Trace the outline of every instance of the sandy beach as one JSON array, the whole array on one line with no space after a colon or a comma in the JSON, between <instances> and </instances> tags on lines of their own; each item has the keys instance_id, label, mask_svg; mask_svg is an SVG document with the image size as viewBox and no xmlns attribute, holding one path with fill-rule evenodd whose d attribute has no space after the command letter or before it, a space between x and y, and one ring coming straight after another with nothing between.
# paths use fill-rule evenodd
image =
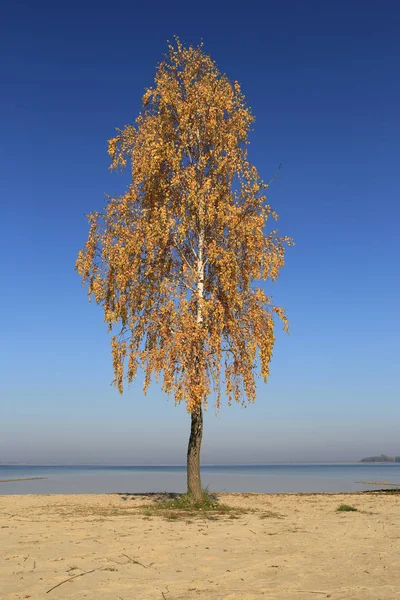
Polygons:
<instances>
[{"instance_id":1,"label":"sandy beach","mask_svg":"<svg viewBox=\"0 0 400 600\"><path fill-rule=\"evenodd\" d=\"M219 494L220 502L247 510L242 514L228 513L214 520L193 517L171 520L156 516L145 516L140 506L154 501L155 496L100 495L0 496L0 537L2 557L0 563L0 599L5 600L27 599L160 600L254 600L262 598L274 600L294 599L311 600L318 598L373 600L388 600L400 597L400 495L369 494L305 495ZM357 508L357 512L336 512L337 506L347 504Z\"/></svg>"}]
</instances>

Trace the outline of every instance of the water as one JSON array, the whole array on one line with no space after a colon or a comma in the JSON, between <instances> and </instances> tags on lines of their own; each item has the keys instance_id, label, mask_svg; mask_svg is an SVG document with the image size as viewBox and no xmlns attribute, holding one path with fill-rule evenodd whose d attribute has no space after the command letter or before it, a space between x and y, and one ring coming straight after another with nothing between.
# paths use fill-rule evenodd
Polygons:
<instances>
[{"instance_id":1,"label":"water","mask_svg":"<svg viewBox=\"0 0 400 600\"><path fill-rule=\"evenodd\" d=\"M358 464L298 464L247 466L203 466L202 471L202 483L213 491L229 492L280 493L318 492L347 492L377 489L391 486L371 485L362 482L388 482L392 484L400 484L400 463L376 464ZM186 487L186 467L155 466L0 466L0 480L39 477L46 478L36 480L0 482L0 494L32 494L127 493L157 492L161 491L184 492Z\"/></svg>"}]
</instances>

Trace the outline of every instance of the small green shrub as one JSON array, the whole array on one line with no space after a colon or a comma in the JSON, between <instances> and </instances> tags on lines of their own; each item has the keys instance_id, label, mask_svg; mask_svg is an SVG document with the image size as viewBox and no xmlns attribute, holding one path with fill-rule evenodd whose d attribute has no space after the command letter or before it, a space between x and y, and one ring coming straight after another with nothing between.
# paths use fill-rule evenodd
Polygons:
<instances>
[{"instance_id":1,"label":"small green shrub","mask_svg":"<svg viewBox=\"0 0 400 600\"><path fill-rule=\"evenodd\" d=\"M339 512L354 512L358 509L349 505L342 504L336 509L338 513Z\"/></svg>"}]
</instances>

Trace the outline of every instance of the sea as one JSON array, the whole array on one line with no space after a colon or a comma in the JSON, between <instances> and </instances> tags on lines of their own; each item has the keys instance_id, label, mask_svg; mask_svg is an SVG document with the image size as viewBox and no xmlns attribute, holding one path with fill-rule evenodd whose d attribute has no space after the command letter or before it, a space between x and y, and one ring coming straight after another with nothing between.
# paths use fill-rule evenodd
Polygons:
<instances>
[{"instance_id":1,"label":"sea","mask_svg":"<svg viewBox=\"0 0 400 600\"><path fill-rule=\"evenodd\" d=\"M256 465L215 465L202 467L202 484L211 491L218 492L275 493L338 493L400 487L400 463L358 463L330 464L278 464ZM186 488L186 470L184 466L56 466L0 465L0 495L41 494L59 494L184 492Z\"/></svg>"}]
</instances>

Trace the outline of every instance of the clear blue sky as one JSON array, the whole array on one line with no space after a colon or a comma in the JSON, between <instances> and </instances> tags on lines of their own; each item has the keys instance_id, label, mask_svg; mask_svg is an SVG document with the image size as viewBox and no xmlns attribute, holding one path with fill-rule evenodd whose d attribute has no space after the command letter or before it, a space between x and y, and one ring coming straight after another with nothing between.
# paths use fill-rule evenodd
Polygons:
<instances>
[{"instance_id":1,"label":"clear blue sky","mask_svg":"<svg viewBox=\"0 0 400 600\"><path fill-rule=\"evenodd\" d=\"M400 60L400 4L396 1L306 1L226 3L126 2L25 2L6 0L1 7L0 181L1 197L1 232L0 461L113 463L119 464L184 463L189 422L183 406L177 408L154 385L144 399L140 381L121 397L109 386L112 376L109 342L100 309L88 302L73 265L88 232L84 214L103 206L104 194L123 191L124 177L109 173L106 143L116 128L135 120L144 88L152 83L155 69L174 34L195 45L203 38L206 50L230 78L239 80L256 117L249 156L267 181L282 162L283 171L271 189L269 200L280 215L279 229L296 240L278 284L267 288L287 311L292 326L290 337L279 333L268 386L260 385L255 406L223 408L217 418L211 408L206 418L203 460L209 463L320 460L350 460L381 452L400 454L399 316Z\"/></svg>"}]
</instances>

